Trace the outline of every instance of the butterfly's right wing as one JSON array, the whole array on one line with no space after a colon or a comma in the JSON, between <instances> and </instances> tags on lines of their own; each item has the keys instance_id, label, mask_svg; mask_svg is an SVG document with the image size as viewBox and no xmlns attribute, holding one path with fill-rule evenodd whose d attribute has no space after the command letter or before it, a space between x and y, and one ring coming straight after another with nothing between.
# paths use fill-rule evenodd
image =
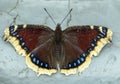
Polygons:
<instances>
[{"instance_id":1,"label":"butterfly's right wing","mask_svg":"<svg viewBox=\"0 0 120 84\"><path fill-rule=\"evenodd\" d=\"M52 45L53 45L52 43L54 32L53 30L46 26L38 25L14 25L12 26L11 26L5 30L5 37L6 41L9 41L13 46L18 54L23 54L21 55L26 56L26 62L29 67L39 74L46 74L51 75L52 73L56 73L56 68L57 68L55 63L52 61L54 61L51 55Z\"/></svg>"},{"instance_id":2,"label":"butterfly's right wing","mask_svg":"<svg viewBox=\"0 0 120 84\"><path fill-rule=\"evenodd\" d=\"M77 69L79 73L80 72L84 70L90 63L92 56L97 56L101 50L105 45L111 41L112 37L112 31L109 29L105 27L99 26L89 26L85 25L87 26L75 26L69 27L65 30L63 32L63 43L64 49L65 55L64 53L65 58L63 63L60 68L61 68L61 73L63 73L67 75L71 74L75 74Z\"/></svg>"}]
</instances>

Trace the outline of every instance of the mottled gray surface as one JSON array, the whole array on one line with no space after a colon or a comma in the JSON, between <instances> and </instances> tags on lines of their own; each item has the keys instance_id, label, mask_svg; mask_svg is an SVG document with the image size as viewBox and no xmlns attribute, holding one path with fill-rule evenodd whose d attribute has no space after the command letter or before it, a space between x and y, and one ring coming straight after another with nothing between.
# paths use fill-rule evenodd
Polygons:
<instances>
[{"instance_id":1,"label":"mottled gray surface","mask_svg":"<svg viewBox=\"0 0 120 84\"><path fill-rule=\"evenodd\" d=\"M26 83L33 84L63 84L85 84L89 83L96 84L119 84L120 82L120 0L71 0L70 3L66 0L14 0L0 0L0 84L28 84ZM43 75L39 77L36 76L35 72L34 72L30 69L29 69L25 63L25 57L23 57L17 54L14 49L10 44L3 41L2 37L4 34L4 29L13 23L13 22L17 24L42 24L50 26L53 29L55 29L55 26L43 9L43 8L47 8L51 15L52 15L56 22L60 22L69 10L69 8L73 8L73 10L71 14L71 19L69 16L67 20L66 19L62 25L63 29L64 29L69 25L83 25L87 24L102 25L109 27L113 32L113 43L109 45L105 46L105 47L102 51L98 57L93 57L92 62L89 67L81 73L81 75L76 74L76 75L65 76L62 74L58 73L51 76ZM18 15L16 20L14 22L14 18Z\"/></svg>"}]
</instances>

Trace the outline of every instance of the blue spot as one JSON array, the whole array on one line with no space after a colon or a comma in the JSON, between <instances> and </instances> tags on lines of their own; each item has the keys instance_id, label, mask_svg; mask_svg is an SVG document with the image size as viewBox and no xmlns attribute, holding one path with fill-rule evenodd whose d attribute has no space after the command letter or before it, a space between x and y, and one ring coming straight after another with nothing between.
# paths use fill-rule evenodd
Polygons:
<instances>
[{"instance_id":1,"label":"blue spot","mask_svg":"<svg viewBox=\"0 0 120 84\"><path fill-rule=\"evenodd\" d=\"M38 60L36 62L38 65L40 61Z\"/></svg>"},{"instance_id":2,"label":"blue spot","mask_svg":"<svg viewBox=\"0 0 120 84\"><path fill-rule=\"evenodd\" d=\"M21 46L24 46L25 44L25 42L23 42L22 41Z\"/></svg>"},{"instance_id":3,"label":"blue spot","mask_svg":"<svg viewBox=\"0 0 120 84\"><path fill-rule=\"evenodd\" d=\"M11 32L14 31L14 28L11 28L10 30Z\"/></svg>"},{"instance_id":4,"label":"blue spot","mask_svg":"<svg viewBox=\"0 0 120 84\"><path fill-rule=\"evenodd\" d=\"M98 39L94 38L94 42L98 41L96 40Z\"/></svg>"},{"instance_id":5,"label":"blue spot","mask_svg":"<svg viewBox=\"0 0 120 84\"><path fill-rule=\"evenodd\" d=\"M84 57L86 57L86 54L84 53L81 55Z\"/></svg>"},{"instance_id":6,"label":"blue spot","mask_svg":"<svg viewBox=\"0 0 120 84\"><path fill-rule=\"evenodd\" d=\"M93 48L90 48L86 51L90 52L92 49Z\"/></svg>"},{"instance_id":7,"label":"blue spot","mask_svg":"<svg viewBox=\"0 0 120 84\"><path fill-rule=\"evenodd\" d=\"M14 25L13 25L9 27L11 31L14 31Z\"/></svg>"},{"instance_id":8,"label":"blue spot","mask_svg":"<svg viewBox=\"0 0 120 84\"><path fill-rule=\"evenodd\" d=\"M101 33L105 36L106 36L106 33Z\"/></svg>"},{"instance_id":9,"label":"blue spot","mask_svg":"<svg viewBox=\"0 0 120 84\"><path fill-rule=\"evenodd\" d=\"M80 60L78 58L77 63L80 64Z\"/></svg>"},{"instance_id":10,"label":"blue spot","mask_svg":"<svg viewBox=\"0 0 120 84\"><path fill-rule=\"evenodd\" d=\"M14 32L14 28L10 28L11 33L13 30Z\"/></svg>"},{"instance_id":11,"label":"blue spot","mask_svg":"<svg viewBox=\"0 0 120 84\"><path fill-rule=\"evenodd\" d=\"M93 43L91 43L91 47L94 47L96 45Z\"/></svg>"},{"instance_id":12,"label":"blue spot","mask_svg":"<svg viewBox=\"0 0 120 84\"><path fill-rule=\"evenodd\" d=\"M68 64L69 69L71 66L71 64Z\"/></svg>"},{"instance_id":13,"label":"blue spot","mask_svg":"<svg viewBox=\"0 0 120 84\"><path fill-rule=\"evenodd\" d=\"M80 58L83 63L84 61L86 60L82 57Z\"/></svg>"},{"instance_id":14,"label":"blue spot","mask_svg":"<svg viewBox=\"0 0 120 84\"><path fill-rule=\"evenodd\" d=\"M17 32L11 32L12 37L13 36L16 36L17 34Z\"/></svg>"},{"instance_id":15,"label":"blue spot","mask_svg":"<svg viewBox=\"0 0 120 84\"><path fill-rule=\"evenodd\" d=\"M46 69L48 66L48 64L45 64Z\"/></svg>"},{"instance_id":16,"label":"blue spot","mask_svg":"<svg viewBox=\"0 0 120 84\"><path fill-rule=\"evenodd\" d=\"M17 33L16 37L19 39L20 37Z\"/></svg>"},{"instance_id":17,"label":"blue spot","mask_svg":"<svg viewBox=\"0 0 120 84\"><path fill-rule=\"evenodd\" d=\"M11 36L14 32L15 31L10 31Z\"/></svg>"},{"instance_id":18,"label":"blue spot","mask_svg":"<svg viewBox=\"0 0 120 84\"><path fill-rule=\"evenodd\" d=\"M40 65L43 66L43 63L41 61Z\"/></svg>"},{"instance_id":19,"label":"blue spot","mask_svg":"<svg viewBox=\"0 0 120 84\"><path fill-rule=\"evenodd\" d=\"M104 27L102 31L105 33L107 32L107 28Z\"/></svg>"},{"instance_id":20,"label":"blue spot","mask_svg":"<svg viewBox=\"0 0 120 84\"><path fill-rule=\"evenodd\" d=\"M98 39L100 39L100 36L97 36Z\"/></svg>"},{"instance_id":21,"label":"blue spot","mask_svg":"<svg viewBox=\"0 0 120 84\"><path fill-rule=\"evenodd\" d=\"M25 46L24 47L24 51L25 49L27 53L28 52L28 48Z\"/></svg>"},{"instance_id":22,"label":"blue spot","mask_svg":"<svg viewBox=\"0 0 120 84\"><path fill-rule=\"evenodd\" d=\"M74 61L74 66L76 66L76 63Z\"/></svg>"},{"instance_id":23,"label":"blue spot","mask_svg":"<svg viewBox=\"0 0 120 84\"><path fill-rule=\"evenodd\" d=\"M23 38L21 37L18 39L21 41L23 41Z\"/></svg>"},{"instance_id":24,"label":"blue spot","mask_svg":"<svg viewBox=\"0 0 120 84\"><path fill-rule=\"evenodd\" d=\"M30 56L31 58L35 56L34 55L32 52Z\"/></svg>"},{"instance_id":25,"label":"blue spot","mask_svg":"<svg viewBox=\"0 0 120 84\"><path fill-rule=\"evenodd\" d=\"M103 38L104 37L106 37L101 33L98 35Z\"/></svg>"},{"instance_id":26,"label":"blue spot","mask_svg":"<svg viewBox=\"0 0 120 84\"><path fill-rule=\"evenodd\" d=\"M31 60L35 63L36 62L36 58L35 57Z\"/></svg>"}]
</instances>

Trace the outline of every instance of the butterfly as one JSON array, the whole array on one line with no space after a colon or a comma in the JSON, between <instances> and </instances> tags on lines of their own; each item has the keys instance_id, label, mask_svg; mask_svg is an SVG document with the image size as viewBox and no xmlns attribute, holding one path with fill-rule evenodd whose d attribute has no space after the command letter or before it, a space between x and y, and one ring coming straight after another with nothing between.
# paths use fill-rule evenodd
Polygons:
<instances>
[{"instance_id":1,"label":"butterfly","mask_svg":"<svg viewBox=\"0 0 120 84\"><path fill-rule=\"evenodd\" d=\"M112 31L109 29L105 27L101 26L91 26L87 25L79 26L71 26L62 31L61 28L60 24L57 24L55 31L48 27L49 26L39 25L13 25L6 29L5 30L5 37L6 41L9 41L13 46L18 54L20 54L24 56L26 56L26 64L32 69L40 75L41 74L46 74L51 75L52 73L56 73L58 69L58 67L60 68L60 72L66 75L75 74L78 69L78 72L82 72L85 68L87 68L91 61L91 59L93 56L97 56L101 50L106 44L111 42L112 38Z\"/></svg>"},{"instance_id":2,"label":"butterfly","mask_svg":"<svg viewBox=\"0 0 120 84\"><path fill-rule=\"evenodd\" d=\"M84 69L88 67L90 63L93 56L97 56L100 52L101 50L106 44L111 42L112 38L112 32L109 28L102 26L89 25L77 26L71 26L67 28L64 30L61 29L61 25L59 24L58 23L55 30L53 30L49 27L44 25L35 25L27 24L29 25L24 24L21 25L12 25L9 27L5 29L4 33L5 33L4 37L6 41L10 42L13 46L18 54L20 54L26 57L26 63L30 69L31 68L34 71L39 75L44 74L50 75L57 72L59 69L60 71L60 72L66 75L74 74L78 71L79 73L83 71Z\"/></svg>"}]
</instances>

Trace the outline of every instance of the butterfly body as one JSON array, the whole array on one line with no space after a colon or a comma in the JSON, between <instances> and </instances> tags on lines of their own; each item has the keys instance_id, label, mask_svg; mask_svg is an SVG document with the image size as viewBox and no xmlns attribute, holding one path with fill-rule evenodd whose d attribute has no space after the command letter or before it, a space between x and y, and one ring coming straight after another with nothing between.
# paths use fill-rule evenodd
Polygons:
<instances>
[{"instance_id":1,"label":"butterfly body","mask_svg":"<svg viewBox=\"0 0 120 84\"><path fill-rule=\"evenodd\" d=\"M63 51L62 48L63 50L62 41L62 31L60 25L61 24L57 24L54 34L54 38L53 43L54 43L53 47L52 52L51 52L53 57L57 59L55 59L57 62L58 65L61 59L62 60L61 58L63 58L63 53L62 55Z\"/></svg>"},{"instance_id":2,"label":"butterfly body","mask_svg":"<svg viewBox=\"0 0 120 84\"><path fill-rule=\"evenodd\" d=\"M87 25L79 26L73 26L69 27L62 31L61 28L60 24L59 23L56 27L55 31L48 27L43 25L15 25L8 27L10 28L5 29L5 39L11 43L15 49L18 54L23 54L21 55L26 56L26 62L28 66L40 75L41 74L46 74L51 75L52 73L56 73L58 68L60 68L61 73L64 73L65 75L74 74L77 72L75 71L81 72L89 65L93 56L97 56L101 50L107 43L111 42L112 38L112 31L109 29L105 27L101 26L91 26Z\"/></svg>"}]
</instances>

